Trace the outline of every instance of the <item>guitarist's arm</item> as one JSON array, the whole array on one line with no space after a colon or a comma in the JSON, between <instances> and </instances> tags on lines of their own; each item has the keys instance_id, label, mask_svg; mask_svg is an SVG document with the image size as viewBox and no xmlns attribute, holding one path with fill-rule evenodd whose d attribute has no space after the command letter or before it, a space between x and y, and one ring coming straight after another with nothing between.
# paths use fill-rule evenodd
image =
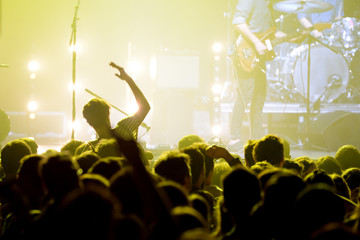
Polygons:
<instances>
[{"instance_id":1,"label":"guitarist's arm","mask_svg":"<svg viewBox=\"0 0 360 240\"><path fill-rule=\"evenodd\" d=\"M240 23L242 24L238 24L234 27L241 33L242 36L253 44L258 54L263 55L266 53L267 49L266 45L263 43L261 41L255 34L251 32L251 31L246 23Z\"/></svg>"}]
</instances>

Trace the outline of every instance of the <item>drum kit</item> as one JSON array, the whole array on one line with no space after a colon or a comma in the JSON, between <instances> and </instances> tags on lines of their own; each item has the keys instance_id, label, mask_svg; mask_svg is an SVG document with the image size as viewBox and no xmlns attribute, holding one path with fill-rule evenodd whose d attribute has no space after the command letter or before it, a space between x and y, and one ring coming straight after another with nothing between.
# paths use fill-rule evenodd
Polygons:
<instances>
[{"instance_id":1,"label":"drum kit","mask_svg":"<svg viewBox=\"0 0 360 240\"><path fill-rule=\"evenodd\" d=\"M360 20L352 17L343 17L326 24L330 26L322 32L322 37L316 39L312 37L313 41L308 43L299 44L289 43L284 43L275 47L277 56L274 60L267 63L267 75L269 82L269 95L270 101L278 101L288 103L310 102L311 104L320 103L360 103ZM313 13L318 13L327 11L333 8L332 4L320 1L298 0L286 0L274 4L273 8L278 11L288 14Z\"/></svg>"}]
</instances>

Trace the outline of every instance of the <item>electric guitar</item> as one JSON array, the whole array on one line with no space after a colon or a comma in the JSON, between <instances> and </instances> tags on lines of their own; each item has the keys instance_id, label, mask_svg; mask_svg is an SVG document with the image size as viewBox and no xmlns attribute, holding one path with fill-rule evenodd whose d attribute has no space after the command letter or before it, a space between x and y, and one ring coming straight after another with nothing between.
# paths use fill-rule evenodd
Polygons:
<instances>
[{"instance_id":1,"label":"electric guitar","mask_svg":"<svg viewBox=\"0 0 360 240\"><path fill-rule=\"evenodd\" d=\"M259 56L257 52L253 46L253 44L248 41L240 35L236 42L236 53L239 58L240 64L244 71L249 72L253 71L257 67L257 63L261 60L264 61L268 61L272 60L277 56L272 46L285 42L294 41L295 43L294 39L303 41L310 34L310 30L306 30L292 34L290 34L280 38L275 38L275 34L276 30L275 27L269 29L265 32L260 34L254 34L266 45L267 49L266 54ZM321 32L323 30L327 28L331 28L331 23L318 23L314 25L315 29Z\"/></svg>"}]
</instances>

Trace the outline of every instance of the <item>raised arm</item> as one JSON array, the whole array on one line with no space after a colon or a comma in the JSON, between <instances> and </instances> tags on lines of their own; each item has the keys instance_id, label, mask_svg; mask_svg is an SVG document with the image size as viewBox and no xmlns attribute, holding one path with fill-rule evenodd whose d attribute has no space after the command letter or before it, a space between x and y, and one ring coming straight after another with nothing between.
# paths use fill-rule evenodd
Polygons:
<instances>
[{"instance_id":1,"label":"raised arm","mask_svg":"<svg viewBox=\"0 0 360 240\"><path fill-rule=\"evenodd\" d=\"M226 149L222 147L215 145L211 145L213 146L209 146L206 150L206 154L211 157L216 159L221 158L222 158L232 167L236 165L242 165L240 159L233 157L230 152Z\"/></svg>"},{"instance_id":2,"label":"raised arm","mask_svg":"<svg viewBox=\"0 0 360 240\"><path fill-rule=\"evenodd\" d=\"M146 116L150 110L150 105L146 98L142 92L131 77L125 72L124 68L117 65L113 62L112 61L109 65L119 71L120 72L115 74L115 76L125 81L129 86L135 98L138 105L139 109L134 115L138 115L139 119L144 120Z\"/></svg>"}]
</instances>

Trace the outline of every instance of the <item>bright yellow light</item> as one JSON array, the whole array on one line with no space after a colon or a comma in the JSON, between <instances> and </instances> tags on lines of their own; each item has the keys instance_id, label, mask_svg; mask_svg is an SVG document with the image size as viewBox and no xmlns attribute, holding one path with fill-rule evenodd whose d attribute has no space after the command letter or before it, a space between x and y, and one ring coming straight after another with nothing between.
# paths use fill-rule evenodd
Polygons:
<instances>
[{"instance_id":1,"label":"bright yellow light","mask_svg":"<svg viewBox=\"0 0 360 240\"><path fill-rule=\"evenodd\" d=\"M33 60L28 63L28 68L31 72L35 72L39 70L40 66L40 65L37 61Z\"/></svg>"},{"instance_id":2,"label":"bright yellow light","mask_svg":"<svg viewBox=\"0 0 360 240\"><path fill-rule=\"evenodd\" d=\"M137 112L139 108L136 102L132 102L128 104L127 108L130 115L131 115Z\"/></svg>"},{"instance_id":3,"label":"bright yellow light","mask_svg":"<svg viewBox=\"0 0 360 240\"><path fill-rule=\"evenodd\" d=\"M215 56L214 59L215 61L219 61L220 60L220 56Z\"/></svg>"},{"instance_id":4,"label":"bright yellow light","mask_svg":"<svg viewBox=\"0 0 360 240\"><path fill-rule=\"evenodd\" d=\"M69 50L70 52L74 52L74 51L78 53L79 52L81 51L81 46L78 42L76 45L70 45Z\"/></svg>"},{"instance_id":5,"label":"bright yellow light","mask_svg":"<svg viewBox=\"0 0 360 240\"><path fill-rule=\"evenodd\" d=\"M212 88L212 92L215 94L220 94L222 90L222 85L218 83L214 83L216 84L213 84Z\"/></svg>"},{"instance_id":6,"label":"bright yellow light","mask_svg":"<svg viewBox=\"0 0 360 240\"><path fill-rule=\"evenodd\" d=\"M157 60L156 56L152 56L154 57L151 57L149 67L149 73L150 77L152 80L156 80L157 76Z\"/></svg>"},{"instance_id":7,"label":"bright yellow light","mask_svg":"<svg viewBox=\"0 0 360 240\"><path fill-rule=\"evenodd\" d=\"M31 112L33 112L37 110L38 108L38 103L35 101L29 101L27 105L28 110Z\"/></svg>"},{"instance_id":8,"label":"bright yellow light","mask_svg":"<svg viewBox=\"0 0 360 240\"><path fill-rule=\"evenodd\" d=\"M75 120L77 121L71 122L73 121L69 122L69 128L70 130L74 129L76 131L80 129L81 129L81 123L80 125L79 121Z\"/></svg>"},{"instance_id":9,"label":"bright yellow light","mask_svg":"<svg viewBox=\"0 0 360 240\"><path fill-rule=\"evenodd\" d=\"M29 116L30 119L35 119L36 118L36 114L34 113L30 113Z\"/></svg>"},{"instance_id":10,"label":"bright yellow light","mask_svg":"<svg viewBox=\"0 0 360 240\"><path fill-rule=\"evenodd\" d=\"M36 74L35 73L31 73L30 75L30 79L36 79Z\"/></svg>"},{"instance_id":11,"label":"bright yellow light","mask_svg":"<svg viewBox=\"0 0 360 240\"><path fill-rule=\"evenodd\" d=\"M76 91L74 92L79 92L81 89L81 84L78 82L75 83L75 86L72 82L68 84L68 89L71 93L74 89Z\"/></svg>"},{"instance_id":12,"label":"bright yellow light","mask_svg":"<svg viewBox=\"0 0 360 240\"><path fill-rule=\"evenodd\" d=\"M212 49L215 53L218 53L222 51L223 49L223 45L220 43L217 42L213 44Z\"/></svg>"},{"instance_id":13,"label":"bright yellow light","mask_svg":"<svg viewBox=\"0 0 360 240\"><path fill-rule=\"evenodd\" d=\"M212 134L216 136L219 136L221 134L222 130L221 126L219 125L214 125L212 128Z\"/></svg>"},{"instance_id":14,"label":"bright yellow light","mask_svg":"<svg viewBox=\"0 0 360 240\"><path fill-rule=\"evenodd\" d=\"M218 97L214 97L213 101L214 99L214 102L218 103L220 100L220 98Z\"/></svg>"}]
</instances>

